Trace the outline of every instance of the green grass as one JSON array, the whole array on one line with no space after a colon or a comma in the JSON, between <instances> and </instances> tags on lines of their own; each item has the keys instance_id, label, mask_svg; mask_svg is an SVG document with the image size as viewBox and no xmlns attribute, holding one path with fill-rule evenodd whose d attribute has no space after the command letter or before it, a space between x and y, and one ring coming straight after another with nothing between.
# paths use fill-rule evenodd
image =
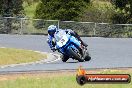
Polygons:
<instances>
[{"instance_id":1,"label":"green grass","mask_svg":"<svg viewBox=\"0 0 132 88\"><path fill-rule=\"evenodd\" d=\"M0 81L0 88L103 88L101 87L106 88L130 88L132 87L132 83L126 84L86 84L83 86L81 86L76 83L76 79L75 77L76 73L75 72L73 73L63 73L63 74L60 72L56 73L50 73L38 74L34 74L30 75L32 74L24 75L18 75L18 77L14 76L17 78L15 79L8 79L9 77L8 78L7 76L7 80ZM107 71L98 72L104 74L104 73L106 74L110 74L112 73L117 74L124 73L124 74L126 73L132 75L132 70L128 72L126 71L109 70L105 70Z\"/></svg>"},{"instance_id":2,"label":"green grass","mask_svg":"<svg viewBox=\"0 0 132 88\"><path fill-rule=\"evenodd\" d=\"M31 62L43 59L47 57L45 54L42 54L32 51L20 49L5 48L0 48L0 65L16 64L23 63Z\"/></svg>"}]
</instances>

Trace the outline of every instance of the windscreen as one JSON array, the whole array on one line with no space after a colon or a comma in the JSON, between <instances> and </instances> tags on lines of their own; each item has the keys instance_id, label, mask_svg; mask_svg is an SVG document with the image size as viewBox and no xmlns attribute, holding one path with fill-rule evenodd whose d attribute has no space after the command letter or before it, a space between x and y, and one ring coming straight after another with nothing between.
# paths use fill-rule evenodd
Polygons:
<instances>
[{"instance_id":1,"label":"windscreen","mask_svg":"<svg viewBox=\"0 0 132 88\"><path fill-rule=\"evenodd\" d=\"M66 35L66 32L63 30L60 31L55 34L55 38L57 42L61 40L64 35Z\"/></svg>"}]
</instances>

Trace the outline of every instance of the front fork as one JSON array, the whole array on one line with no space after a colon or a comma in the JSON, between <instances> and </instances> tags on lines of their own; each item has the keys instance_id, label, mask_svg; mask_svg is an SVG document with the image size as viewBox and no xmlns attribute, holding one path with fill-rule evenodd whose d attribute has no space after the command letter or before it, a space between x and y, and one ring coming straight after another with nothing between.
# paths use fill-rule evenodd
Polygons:
<instances>
[{"instance_id":1,"label":"front fork","mask_svg":"<svg viewBox=\"0 0 132 88\"><path fill-rule=\"evenodd\" d=\"M84 52L85 51L83 51L85 47L81 44L82 43L75 38L76 37L71 37L71 41L75 44L76 48L77 46L79 50L81 55L82 55L83 58Z\"/></svg>"}]
</instances>

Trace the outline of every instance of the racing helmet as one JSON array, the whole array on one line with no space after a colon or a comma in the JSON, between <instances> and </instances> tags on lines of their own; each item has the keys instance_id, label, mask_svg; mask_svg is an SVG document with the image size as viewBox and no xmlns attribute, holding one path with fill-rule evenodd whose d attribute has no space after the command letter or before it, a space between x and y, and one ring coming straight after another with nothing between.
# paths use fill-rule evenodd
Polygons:
<instances>
[{"instance_id":1,"label":"racing helmet","mask_svg":"<svg viewBox=\"0 0 132 88\"><path fill-rule=\"evenodd\" d=\"M58 28L54 25L50 25L48 28L48 34L51 36L53 36L57 29Z\"/></svg>"}]
</instances>

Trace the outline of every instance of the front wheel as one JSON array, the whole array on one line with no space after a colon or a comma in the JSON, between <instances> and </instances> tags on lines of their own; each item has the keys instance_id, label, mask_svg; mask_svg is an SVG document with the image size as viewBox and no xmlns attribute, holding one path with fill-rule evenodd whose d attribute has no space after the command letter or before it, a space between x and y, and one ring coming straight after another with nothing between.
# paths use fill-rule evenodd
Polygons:
<instances>
[{"instance_id":1,"label":"front wheel","mask_svg":"<svg viewBox=\"0 0 132 88\"><path fill-rule=\"evenodd\" d=\"M82 56L79 51L72 48L69 49L71 50L69 50L73 57L80 62L83 62L84 60L82 57Z\"/></svg>"},{"instance_id":2,"label":"front wheel","mask_svg":"<svg viewBox=\"0 0 132 88\"><path fill-rule=\"evenodd\" d=\"M68 56L62 55L61 54L61 58L63 62L65 62L70 58Z\"/></svg>"}]
</instances>

